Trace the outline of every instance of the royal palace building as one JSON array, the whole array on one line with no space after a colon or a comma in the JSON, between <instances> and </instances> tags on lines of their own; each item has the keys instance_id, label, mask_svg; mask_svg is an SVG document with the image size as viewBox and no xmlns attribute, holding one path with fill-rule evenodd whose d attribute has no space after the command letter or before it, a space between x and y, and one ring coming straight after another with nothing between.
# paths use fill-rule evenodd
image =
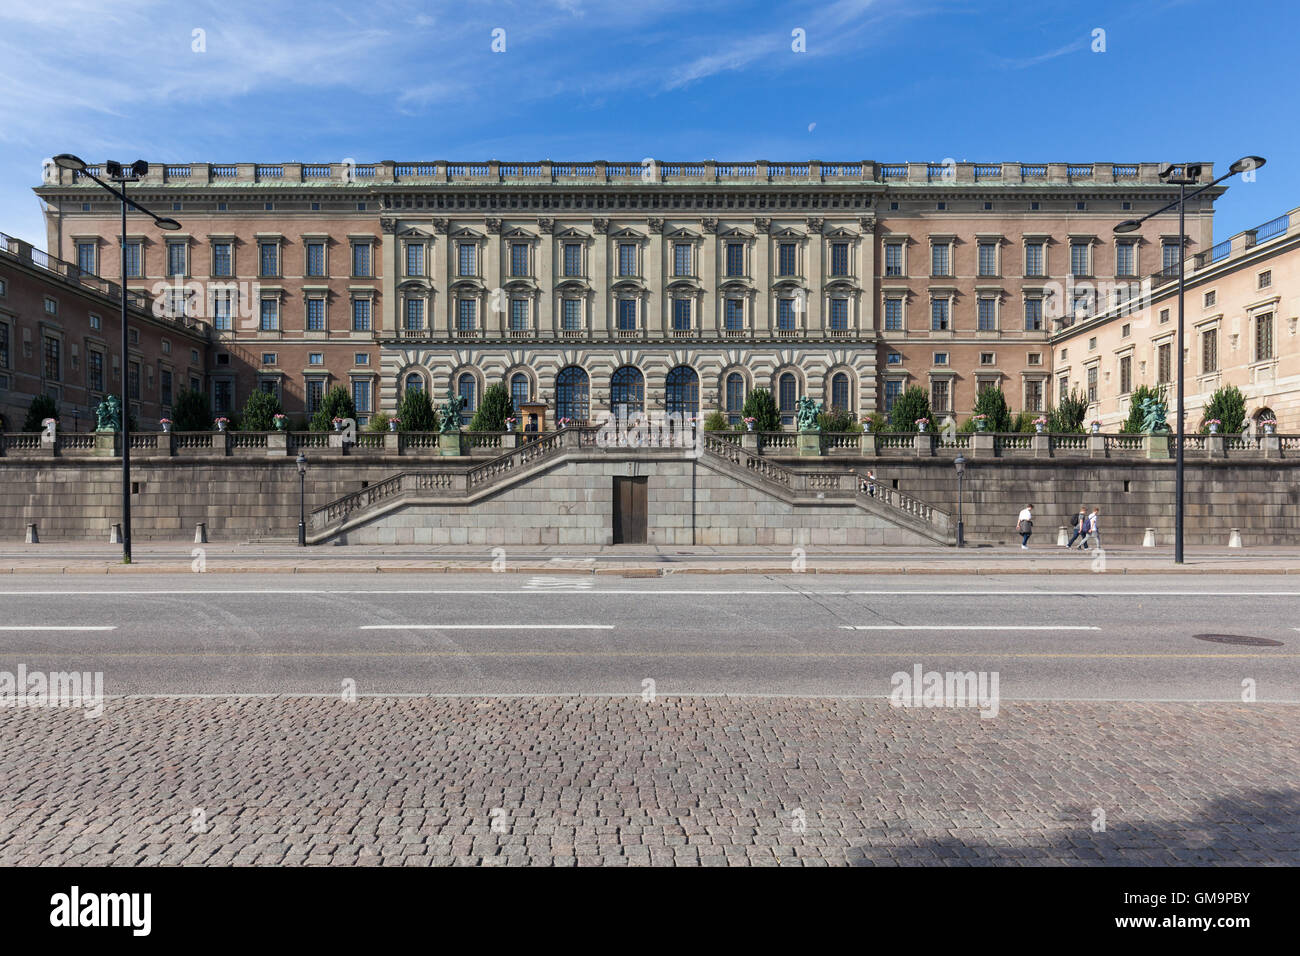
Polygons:
<instances>
[{"instance_id":1,"label":"royal palace building","mask_svg":"<svg viewBox=\"0 0 1300 956\"><path fill-rule=\"evenodd\" d=\"M503 381L517 401L544 401L555 416L588 421L609 410L705 414L720 408L735 420L750 389L769 388L789 422L800 394L857 414L888 410L905 387L925 386L938 414L968 415L979 387L998 385L1013 408L1045 409L1082 369L1073 357L1063 381L1056 376L1052 337L1104 307L1140 278L1171 268L1180 253L1176 213L1153 218L1137 232L1117 235L1113 225L1160 208L1178 193L1159 179L1159 164L780 163L634 163L158 164L129 189L135 199L182 224L180 232L159 232L145 216L129 215L125 251L129 287L152 297L161 313L195 316L212 327L204 379L217 413L239 409L252 389L276 390L290 415L311 412L333 385L351 389L360 417L394 409L407 388L463 395L469 415L487 386ZM92 274L116 277L121 271L119 205L90 180L50 163L36 192L44 204L50 254ZM1188 256L1212 249L1214 188L1189 206L1185 237Z\"/></svg>"}]
</instances>

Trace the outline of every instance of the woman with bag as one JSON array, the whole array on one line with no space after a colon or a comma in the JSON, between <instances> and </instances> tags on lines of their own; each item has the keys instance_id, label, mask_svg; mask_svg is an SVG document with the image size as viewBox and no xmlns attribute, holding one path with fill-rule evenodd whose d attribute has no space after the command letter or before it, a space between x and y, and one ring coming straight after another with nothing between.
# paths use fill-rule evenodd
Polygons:
<instances>
[{"instance_id":1,"label":"woman with bag","mask_svg":"<svg viewBox=\"0 0 1300 956\"><path fill-rule=\"evenodd\" d=\"M1028 550L1028 541L1032 533L1033 519L1033 505L1028 505L1025 509L1020 512L1016 529L1018 533L1022 535L1022 550Z\"/></svg>"}]
</instances>

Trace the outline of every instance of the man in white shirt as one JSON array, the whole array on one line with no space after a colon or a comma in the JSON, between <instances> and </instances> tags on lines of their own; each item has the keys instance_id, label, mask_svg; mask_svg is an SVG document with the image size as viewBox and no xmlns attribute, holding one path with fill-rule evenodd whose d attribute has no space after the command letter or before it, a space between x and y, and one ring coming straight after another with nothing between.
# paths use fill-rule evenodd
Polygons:
<instances>
[{"instance_id":1,"label":"man in white shirt","mask_svg":"<svg viewBox=\"0 0 1300 956\"><path fill-rule=\"evenodd\" d=\"M1095 506L1092 512L1088 517L1087 522L1087 538L1085 538L1085 545L1090 539L1094 547L1100 549L1098 522L1099 524L1099 507Z\"/></svg>"},{"instance_id":2,"label":"man in white shirt","mask_svg":"<svg viewBox=\"0 0 1300 956\"><path fill-rule=\"evenodd\" d=\"M1032 533L1033 513L1033 506L1029 505L1019 513L1017 528L1017 533L1022 534L1022 550L1027 550L1028 546L1027 543Z\"/></svg>"}]
</instances>

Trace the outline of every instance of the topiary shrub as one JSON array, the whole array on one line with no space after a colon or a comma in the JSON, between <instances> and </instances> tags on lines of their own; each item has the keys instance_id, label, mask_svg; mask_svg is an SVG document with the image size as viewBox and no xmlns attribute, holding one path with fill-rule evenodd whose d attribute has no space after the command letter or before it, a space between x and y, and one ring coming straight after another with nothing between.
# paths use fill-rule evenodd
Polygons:
<instances>
[{"instance_id":1,"label":"topiary shrub","mask_svg":"<svg viewBox=\"0 0 1300 956\"><path fill-rule=\"evenodd\" d=\"M319 432L333 430L333 418L356 419L356 412L353 400L347 389L341 386L335 386L325 396L320 407L312 417L310 427L311 431Z\"/></svg>"},{"instance_id":2,"label":"topiary shrub","mask_svg":"<svg viewBox=\"0 0 1300 956\"><path fill-rule=\"evenodd\" d=\"M986 430L993 432L1005 432L1010 431L1012 415L1001 389L994 386L989 385L979 390L969 428L961 430L974 430L976 427L973 416L982 414L986 416Z\"/></svg>"},{"instance_id":3,"label":"topiary shrub","mask_svg":"<svg viewBox=\"0 0 1300 956\"><path fill-rule=\"evenodd\" d=\"M405 393L398 411L399 430L415 432L433 432L438 430L438 414L427 392L422 389L410 389Z\"/></svg>"},{"instance_id":4,"label":"topiary shrub","mask_svg":"<svg viewBox=\"0 0 1300 956\"><path fill-rule=\"evenodd\" d=\"M174 431L209 431L213 429L209 398L207 394L201 391L182 389L176 394L172 409L172 427Z\"/></svg>"},{"instance_id":5,"label":"topiary shrub","mask_svg":"<svg viewBox=\"0 0 1300 956\"><path fill-rule=\"evenodd\" d=\"M742 411L742 418L753 417L756 421L753 429L757 432L768 432L779 431L781 427L780 412L770 391L763 388L755 388L750 392L745 401Z\"/></svg>"},{"instance_id":6,"label":"topiary shrub","mask_svg":"<svg viewBox=\"0 0 1300 956\"><path fill-rule=\"evenodd\" d=\"M258 389L250 393L240 419L240 428L247 431L260 432L268 432L274 429L274 416L283 412L278 395L272 392Z\"/></svg>"},{"instance_id":7,"label":"topiary shrub","mask_svg":"<svg viewBox=\"0 0 1300 956\"><path fill-rule=\"evenodd\" d=\"M480 405L474 414L469 426L469 431L502 432L506 431L506 419L514 414L513 402L504 383L497 383L484 390Z\"/></svg>"},{"instance_id":8,"label":"topiary shrub","mask_svg":"<svg viewBox=\"0 0 1300 956\"><path fill-rule=\"evenodd\" d=\"M821 432L839 433L854 432L861 432L862 428L854 415L849 412L833 409L819 412L817 419Z\"/></svg>"},{"instance_id":9,"label":"topiary shrub","mask_svg":"<svg viewBox=\"0 0 1300 956\"><path fill-rule=\"evenodd\" d=\"M1210 397L1203 410L1203 417L1200 429L1201 433L1207 433L1209 429L1205 422L1211 419L1219 419L1221 432L1237 433L1243 430L1246 418L1246 401L1244 396L1236 386L1229 385L1217 389Z\"/></svg>"},{"instance_id":10,"label":"topiary shrub","mask_svg":"<svg viewBox=\"0 0 1300 956\"><path fill-rule=\"evenodd\" d=\"M23 432L40 432L44 431L43 421L48 418L58 420L59 416L57 404L49 396L42 394L34 397L27 412L22 429Z\"/></svg>"},{"instance_id":11,"label":"topiary shrub","mask_svg":"<svg viewBox=\"0 0 1300 956\"><path fill-rule=\"evenodd\" d=\"M1046 430L1053 433L1084 433L1084 423L1089 405L1086 396L1081 392L1073 392L1060 400L1059 404L1046 415L1047 421Z\"/></svg>"},{"instance_id":12,"label":"topiary shrub","mask_svg":"<svg viewBox=\"0 0 1300 956\"><path fill-rule=\"evenodd\" d=\"M721 410L714 410L704 419L703 428L706 431L725 431L730 427L727 416Z\"/></svg>"},{"instance_id":13,"label":"topiary shrub","mask_svg":"<svg viewBox=\"0 0 1300 956\"><path fill-rule=\"evenodd\" d=\"M380 411L373 414L370 418L366 427L369 432L386 432L388 429L388 424L390 417L387 412Z\"/></svg>"},{"instance_id":14,"label":"topiary shrub","mask_svg":"<svg viewBox=\"0 0 1300 956\"><path fill-rule=\"evenodd\" d=\"M904 391L895 403L890 415L891 426L894 431L905 432L917 431L916 421L923 418L929 420L933 431L934 419L927 390L920 386L912 386Z\"/></svg>"}]
</instances>

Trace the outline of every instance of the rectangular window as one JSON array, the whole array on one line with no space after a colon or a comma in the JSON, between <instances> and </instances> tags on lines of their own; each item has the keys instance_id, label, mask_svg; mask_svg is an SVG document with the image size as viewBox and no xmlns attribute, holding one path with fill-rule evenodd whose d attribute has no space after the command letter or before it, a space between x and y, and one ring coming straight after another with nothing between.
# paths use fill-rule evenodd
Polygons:
<instances>
[{"instance_id":1,"label":"rectangular window","mask_svg":"<svg viewBox=\"0 0 1300 956\"><path fill-rule=\"evenodd\" d=\"M267 277L274 277L279 275L279 260L278 256L279 246L277 242L261 242L259 246L259 260L260 276Z\"/></svg>"},{"instance_id":2,"label":"rectangular window","mask_svg":"<svg viewBox=\"0 0 1300 956\"><path fill-rule=\"evenodd\" d=\"M93 392L104 392L104 357L102 353L95 351L90 351L87 355L87 386Z\"/></svg>"},{"instance_id":3,"label":"rectangular window","mask_svg":"<svg viewBox=\"0 0 1300 956\"><path fill-rule=\"evenodd\" d=\"M266 352L261 354L261 362L263 366L276 366L278 357L277 353Z\"/></svg>"},{"instance_id":4,"label":"rectangular window","mask_svg":"<svg viewBox=\"0 0 1300 956\"><path fill-rule=\"evenodd\" d=\"M366 332L371 330L371 300L364 298L352 299L352 308L353 318L352 327L353 331Z\"/></svg>"},{"instance_id":5,"label":"rectangular window","mask_svg":"<svg viewBox=\"0 0 1300 956\"><path fill-rule=\"evenodd\" d=\"M44 351L43 374L46 381L58 382L61 378L60 345L59 339L52 337L44 337Z\"/></svg>"},{"instance_id":6,"label":"rectangular window","mask_svg":"<svg viewBox=\"0 0 1300 956\"><path fill-rule=\"evenodd\" d=\"M1177 274L1179 263L1179 244L1176 242L1164 242L1162 245L1162 271L1165 276L1173 276Z\"/></svg>"},{"instance_id":7,"label":"rectangular window","mask_svg":"<svg viewBox=\"0 0 1300 956\"><path fill-rule=\"evenodd\" d=\"M512 243L510 249L511 277L527 277L529 273L529 246L525 243Z\"/></svg>"},{"instance_id":8,"label":"rectangular window","mask_svg":"<svg viewBox=\"0 0 1300 956\"><path fill-rule=\"evenodd\" d=\"M980 352L980 364L983 366L994 366L996 363L996 354L992 352Z\"/></svg>"},{"instance_id":9,"label":"rectangular window","mask_svg":"<svg viewBox=\"0 0 1300 956\"><path fill-rule=\"evenodd\" d=\"M1025 276L1030 277L1041 277L1045 275L1044 268L1044 242L1031 242L1025 244Z\"/></svg>"},{"instance_id":10,"label":"rectangular window","mask_svg":"<svg viewBox=\"0 0 1300 956\"><path fill-rule=\"evenodd\" d=\"M476 329L476 312L477 300L463 298L458 300L457 325L458 330L469 331Z\"/></svg>"},{"instance_id":11,"label":"rectangular window","mask_svg":"<svg viewBox=\"0 0 1300 956\"><path fill-rule=\"evenodd\" d=\"M637 326L636 322L637 306L636 299L619 299L618 306L618 329L622 331L635 331Z\"/></svg>"},{"instance_id":12,"label":"rectangular window","mask_svg":"<svg viewBox=\"0 0 1300 956\"><path fill-rule=\"evenodd\" d=\"M126 242L124 250L126 274L129 278L142 278L142 245L140 241Z\"/></svg>"},{"instance_id":13,"label":"rectangular window","mask_svg":"<svg viewBox=\"0 0 1300 956\"><path fill-rule=\"evenodd\" d=\"M173 375L171 370L165 369L160 371L160 400L162 405L169 408L173 403Z\"/></svg>"},{"instance_id":14,"label":"rectangular window","mask_svg":"<svg viewBox=\"0 0 1300 956\"><path fill-rule=\"evenodd\" d=\"M674 276L692 276L692 246L688 243L675 243L674 248Z\"/></svg>"},{"instance_id":15,"label":"rectangular window","mask_svg":"<svg viewBox=\"0 0 1300 956\"><path fill-rule=\"evenodd\" d=\"M1126 338L1130 337L1131 333L1131 323L1126 323L1121 326L1121 338Z\"/></svg>"},{"instance_id":16,"label":"rectangular window","mask_svg":"<svg viewBox=\"0 0 1300 956\"><path fill-rule=\"evenodd\" d=\"M903 361L903 356L901 353L894 351L889 351L886 358L887 365L902 365Z\"/></svg>"},{"instance_id":17,"label":"rectangular window","mask_svg":"<svg viewBox=\"0 0 1300 956\"><path fill-rule=\"evenodd\" d=\"M619 270L618 274L621 276L633 276L637 274L636 265L637 260L636 251L636 244L632 243L619 243Z\"/></svg>"},{"instance_id":18,"label":"rectangular window","mask_svg":"<svg viewBox=\"0 0 1300 956\"><path fill-rule=\"evenodd\" d=\"M996 300L992 298L980 298L977 303L978 317L978 330L983 331L995 331L997 327L996 318Z\"/></svg>"},{"instance_id":19,"label":"rectangular window","mask_svg":"<svg viewBox=\"0 0 1300 956\"><path fill-rule=\"evenodd\" d=\"M212 303L213 313L213 327L219 331L230 331L232 327L232 319L235 309L237 292L232 291L214 291Z\"/></svg>"},{"instance_id":20,"label":"rectangular window","mask_svg":"<svg viewBox=\"0 0 1300 956\"><path fill-rule=\"evenodd\" d=\"M1271 270L1265 270L1258 274L1258 288L1263 289L1271 287L1272 283Z\"/></svg>"},{"instance_id":21,"label":"rectangular window","mask_svg":"<svg viewBox=\"0 0 1300 956\"><path fill-rule=\"evenodd\" d=\"M528 300L520 298L512 298L510 302L510 323L509 327L511 331L526 331L528 327Z\"/></svg>"},{"instance_id":22,"label":"rectangular window","mask_svg":"<svg viewBox=\"0 0 1300 956\"><path fill-rule=\"evenodd\" d=\"M323 364L323 353L309 353L309 365L318 366Z\"/></svg>"},{"instance_id":23,"label":"rectangular window","mask_svg":"<svg viewBox=\"0 0 1300 956\"><path fill-rule=\"evenodd\" d=\"M325 260L326 247L324 242L309 242L306 247L306 275L310 277L324 277L326 273Z\"/></svg>"},{"instance_id":24,"label":"rectangular window","mask_svg":"<svg viewBox=\"0 0 1300 956\"><path fill-rule=\"evenodd\" d=\"M1256 317L1254 322L1255 332L1255 361L1270 360L1274 358L1273 325L1273 316L1271 312Z\"/></svg>"},{"instance_id":25,"label":"rectangular window","mask_svg":"<svg viewBox=\"0 0 1300 956\"><path fill-rule=\"evenodd\" d=\"M371 277L371 244L366 242L354 243L352 248L353 260L353 277Z\"/></svg>"},{"instance_id":26,"label":"rectangular window","mask_svg":"<svg viewBox=\"0 0 1300 956\"><path fill-rule=\"evenodd\" d=\"M777 315L777 328L780 330L792 330L795 328L794 313L794 300L787 298L782 298L777 301L778 310Z\"/></svg>"},{"instance_id":27,"label":"rectangular window","mask_svg":"<svg viewBox=\"0 0 1300 956\"><path fill-rule=\"evenodd\" d=\"M1119 364L1119 389L1121 395L1128 395L1132 390L1132 358L1128 355L1120 357Z\"/></svg>"},{"instance_id":28,"label":"rectangular window","mask_svg":"<svg viewBox=\"0 0 1300 956\"><path fill-rule=\"evenodd\" d=\"M259 327L261 331L275 331L279 329L279 323L278 300L274 298L265 298L260 300L260 323Z\"/></svg>"},{"instance_id":29,"label":"rectangular window","mask_svg":"<svg viewBox=\"0 0 1300 956\"><path fill-rule=\"evenodd\" d=\"M578 299L564 299L562 305L562 329L570 331L576 331L582 329L582 301Z\"/></svg>"},{"instance_id":30,"label":"rectangular window","mask_svg":"<svg viewBox=\"0 0 1300 956\"><path fill-rule=\"evenodd\" d=\"M932 355L932 361L934 366L947 366L949 363L949 352L934 352Z\"/></svg>"},{"instance_id":31,"label":"rectangular window","mask_svg":"<svg viewBox=\"0 0 1300 956\"><path fill-rule=\"evenodd\" d=\"M1209 374L1217 371L1217 329L1210 329L1202 332L1202 374Z\"/></svg>"},{"instance_id":32,"label":"rectangular window","mask_svg":"<svg viewBox=\"0 0 1300 956\"><path fill-rule=\"evenodd\" d=\"M368 353L354 353L354 365L359 366L366 366L370 365L370 357Z\"/></svg>"},{"instance_id":33,"label":"rectangular window","mask_svg":"<svg viewBox=\"0 0 1300 956\"><path fill-rule=\"evenodd\" d=\"M1213 307L1216 303L1216 291L1212 290L1204 293L1203 300L1203 306L1206 308Z\"/></svg>"},{"instance_id":34,"label":"rectangular window","mask_svg":"<svg viewBox=\"0 0 1300 956\"><path fill-rule=\"evenodd\" d=\"M1116 276L1135 276L1135 267L1134 242L1121 242L1116 245Z\"/></svg>"},{"instance_id":35,"label":"rectangular window","mask_svg":"<svg viewBox=\"0 0 1300 956\"><path fill-rule=\"evenodd\" d=\"M458 247L458 276L473 276L477 274L476 258L477 245L472 243L460 243Z\"/></svg>"},{"instance_id":36,"label":"rectangular window","mask_svg":"<svg viewBox=\"0 0 1300 956\"><path fill-rule=\"evenodd\" d=\"M1170 309L1162 309L1159 313L1159 323L1164 324L1170 321Z\"/></svg>"},{"instance_id":37,"label":"rectangular window","mask_svg":"<svg viewBox=\"0 0 1300 956\"><path fill-rule=\"evenodd\" d=\"M1089 244L1085 242L1071 242L1070 246L1071 264L1071 274L1076 277L1089 275Z\"/></svg>"},{"instance_id":38,"label":"rectangular window","mask_svg":"<svg viewBox=\"0 0 1300 956\"><path fill-rule=\"evenodd\" d=\"M1025 329L1029 331L1035 331L1042 330L1043 326L1042 298L1026 298L1024 306L1025 310Z\"/></svg>"},{"instance_id":39,"label":"rectangular window","mask_svg":"<svg viewBox=\"0 0 1300 956\"><path fill-rule=\"evenodd\" d=\"M831 245L831 276L849 276L849 246L847 242L836 242Z\"/></svg>"},{"instance_id":40,"label":"rectangular window","mask_svg":"<svg viewBox=\"0 0 1300 956\"><path fill-rule=\"evenodd\" d=\"M902 394L903 384L902 380L891 380L885 381L885 410L886 414L891 413L894 406Z\"/></svg>"},{"instance_id":41,"label":"rectangular window","mask_svg":"<svg viewBox=\"0 0 1300 956\"><path fill-rule=\"evenodd\" d=\"M830 329L835 330L848 330L849 301L844 298L832 298L830 302Z\"/></svg>"},{"instance_id":42,"label":"rectangular window","mask_svg":"<svg viewBox=\"0 0 1300 956\"><path fill-rule=\"evenodd\" d=\"M932 276L950 276L950 245L946 243L937 243L932 246Z\"/></svg>"},{"instance_id":43,"label":"rectangular window","mask_svg":"<svg viewBox=\"0 0 1300 956\"><path fill-rule=\"evenodd\" d=\"M212 245L213 259L213 277L233 277L233 248L231 242L217 242Z\"/></svg>"},{"instance_id":44,"label":"rectangular window","mask_svg":"<svg viewBox=\"0 0 1300 956\"><path fill-rule=\"evenodd\" d=\"M950 317L949 313L950 305L950 301L945 298L936 298L932 300L932 331L945 331L949 329L950 325Z\"/></svg>"},{"instance_id":45,"label":"rectangular window","mask_svg":"<svg viewBox=\"0 0 1300 956\"><path fill-rule=\"evenodd\" d=\"M726 275L730 277L744 276L744 244L737 242L731 242L726 245Z\"/></svg>"},{"instance_id":46,"label":"rectangular window","mask_svg":"<svg viewBox=\"0 0 1300 956\"><path fill-rule=\"evenodd\" d=\"M1094 365L1087 368L1087 399L1089 403L1095 403L1097 400L1098 384L1098 367Z\"/></svg>"},{"instance_id":47,"label":"rectangular window","mask_svg":"<svg viewBox=\"0 0 1300 956\"><path fill-rule=\"evenodd\" d=\"M780 243L778 250L778 276L792 276L796 274L797 268L797 246L793 243Z\"/></svg>"},{"instance_id":48,"label":"rectangular window","mask_svg":"<svg viewBox=\"0 0 1300 956\"><path fill-rule=\"evenodd\" d=\"M563 251L564 276L582 276L582 246L577 243L565 243Z\"/></svg>"},{"instance_id":49,"label":"rectangular window","mask_svg":"<svg viewBox=\"0 0 1300 956\"><path fill-rule=\"evenodd\" d=\"M1158 361L1157 366L1157 383L1162 384L1170 382L1172 378L1172 347L1170 343L1158 345L1157 352Z\"/></svg>"},{"instance_id":50,"label":"rectangular window","mask_svg":"<svg viewBox=\"0 0 1300 956\"><path fill-rule=\"evenodd\" d=\"M367 380L354 380L352 384L353 388L353 400L356 412L360 414L369 413L371 409L371 382Z\"/></svg>"},{"instance_id":51,"label":"rectangular window","mask_svg":"<svg viewBox=\"0 0 1300 956\"><path fill-rule=\"evenodd\" d=\"M140 365L136 362L128 362L128 395L131 400L140 400Z\"/></svg>"},{"instance_id":52,"label":"rectangular window","mask_svg":"<svg viewBox=\"0 0 1300 956\"><path fill-rule=\"evenodd\" d=\"M412 242L406 245L406 276L417 277L425 275L424 256L425 247L423 243Z\"/></svg>"},{"instance_id":53,"label":"rectangular window","mask_svg":"<svg viewBox=\"0 0 1300 956\"><path fill-rule=\"evenodd\" d=\"M949 383L947 379L939 379L932 382L931 388L932 394L931 405L934 412L946 412L950 410L950 394Z\"/></svg>"},{"instance_id":54,"label":"rectangular window","mask_svg":"<svg viewBox=\"0 0 1300 956\"><path fill-rule=\"evenodd\" d=\"M310 331L325 331L325 298L308 298L306 302L306 329Z\"/></svg>"},{"instance_id":55,"label":"rectangular window","mask_svg":"<svg viewBox=\"0 0 1300 956\"><path fill-rule=\"evenodd\" d=\"M181 242L167 243L168 277L186 276L187 245Z\"/></svg>"},{"instance_id":56,"label":"rectangular window","mask_svg":"<svg viewBox=\"0 0 1300 956\"><path fill-rule=\"evenodd\" d=\"M1028 411L1039 412L1043 411L1043 382L1038 379L1026 380L1025 386L1026 408Z\"/></svg>"},{"instance_id":57,"label":"rectangular window","mask_svg":"<svg viewBox=\"0 0 1300 956\"><path fill-rule=\"evenodd\" d=\"M886 243L884 248L885 256L885 276L903 276L903 246L900 242Z\"/></svg>"},{"instance_id":58,"label":"rectangular window","mask_svg":"<svg viewBox=\"0 0 1300 956\"><path fill-rule=\"evenodd\" d=\"M726 300L724 321L726 330L738 331L744 329L744 300L731 298Z\"/></svg>"},{"instance_id":59,"label":"rectangular window","mask_svg":"<svg viewBox=\"0 0 1300 956\"><path fill-rule=\"evenodd\" d=\"M76 242L77 267L81 272L95 274L96 270L96 245L92 242Z\"/></svg>"},{"instance_id":60,"label":"rectangular window","mask_svg":"<svg viewBox=\"0 0 1300 956\"><path fill-rule=\"evenodd\" d=\"M212 396L214 413L218 415L227 415L234 407L233 384L228 380L218 380L213 383L213 391Z\"/></svg>"},{"instance_id":61,"label":"rectangular window","mask_svg":"<svg viewBox=\"0 0 1300 956\"><path fill-rule=\"evenodd\" d=\"M319 379L309 379L306 383L306 409L309 414L313 414L320 409L323 403L324 391L324 381Z\"/></svg>"},{"instance_id":62,"label":"rectangular window","mask_svg":"<svg viewBox=\"0 0 1300 956\"><path fill-rule=\"evenodd\" d=\"M692 302L688 299L673 299L673 329L679 331L691 330L691 308Z\"/></svg>"},{"instance_id":63,"label":"rectangular window","mask_svg":"<svg viewBox=\"0 0 1300 956\"><path fill-rule=\"evenodd\" d=\"M997 244L990 242L980 242L978 249L978 267L980 276L997 276Z\"/></svg>"},{"instance_id":64,"label":"rectangular window","mask_svg":"<svg viewBox=\"0 0 1300 956\"><path fill-rule=\"evenodd\" d=\"M1068 387L1068 376L1060 376L1058 382L1058 401L1067 398L1069 394Z\"/></svg>"},{"instance_id":65,"label":"rectangular window","mask_svg":"<svg viewBox=\"0 0 1300 956\"><path fill-rule=\"evenodd\" d=\"M418 331L424 329L424 301L420 299L407 299L405 305L405 329L409 331Z\"/></svg>"},{"instance_id":66,"label":"rectangular window","mask_svg":"<svg viewBox=\"0 0 1300 956\"><path fill-rule=\"evenodd\" d=\"M902 312L903 300L899 298L886 298L885 303L885 329L891 331L901 331L903 327L903 317Z\"/></svg>"}]
</instances>

